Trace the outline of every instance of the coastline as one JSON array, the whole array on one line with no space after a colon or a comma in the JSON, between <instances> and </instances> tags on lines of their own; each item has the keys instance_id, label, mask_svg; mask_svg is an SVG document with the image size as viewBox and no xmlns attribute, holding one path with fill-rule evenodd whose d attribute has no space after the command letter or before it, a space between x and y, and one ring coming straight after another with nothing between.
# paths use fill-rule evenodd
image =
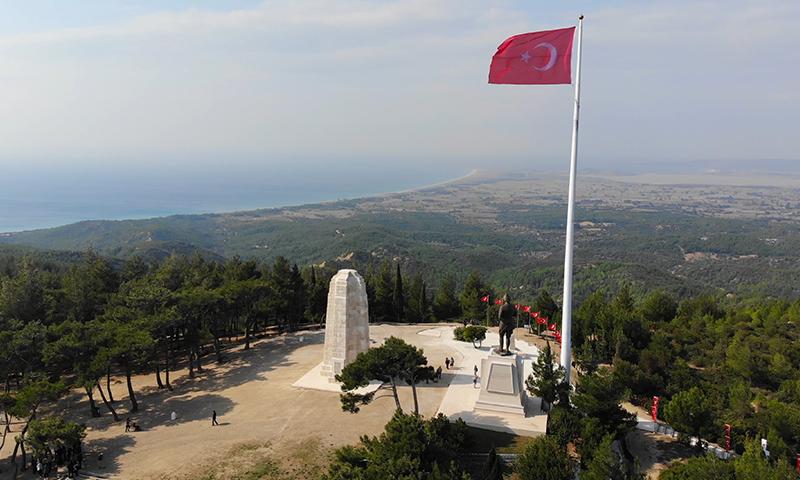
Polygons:
<instances>
[{"instance_id":1,"label":"coastline","mask_svg":"<svg viewBox=\"0 0 800 480\"><path fill-rule=\"evenodd\" d=\"M351 201L378 198L385 198L390 196L416 192L456 184L478 176L480 169L473 169L467 174L437 182L405 189L354 195L317 201L312 200L295 202L291 201L285 203L277 202L273 205L238 208L230 208L212 209L200 211L178 211L171 213L148 215L122 215L115 217L89 218L83 218L47 226L34 227L8 230L0 230L0 238L10 239L17 234L36 231L55 229L83 222L114 222L148 220L167 218L176 216L237 214L247 212L301 208L310 205L328 205L343 201Z\"/></svg>"},{"instance_id":2,"label":"coastline","mask_svg":"<svg viewBox=\"0 0 800 480\"><path fill-rule=\"evenodd\" d=\"M468 173L459 177L431 184L399 191L383 193L377 196L384 196L416 192L440 187L450 185L457 184L476 176L480 173L480 169L473 169ZM369 196L362 198L371 198Z\"/></svg>"}]
</instances>

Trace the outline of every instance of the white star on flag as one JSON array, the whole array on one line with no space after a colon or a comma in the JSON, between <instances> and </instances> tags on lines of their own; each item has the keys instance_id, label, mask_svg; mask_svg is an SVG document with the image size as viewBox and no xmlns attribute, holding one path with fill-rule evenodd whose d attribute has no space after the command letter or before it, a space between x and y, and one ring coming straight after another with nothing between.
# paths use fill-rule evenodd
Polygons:
<instances>
[{"instance_id":1,"label":"white star on flag","mask_svg":"<svg viewBox=\"0 0 800 480\"><path fill-rule=\"evenodd\" d=\"M528 63L529 60L531 56L530 55L526 50L521 56L522 60L527 63Z\"/></svg>"}]
</instances>

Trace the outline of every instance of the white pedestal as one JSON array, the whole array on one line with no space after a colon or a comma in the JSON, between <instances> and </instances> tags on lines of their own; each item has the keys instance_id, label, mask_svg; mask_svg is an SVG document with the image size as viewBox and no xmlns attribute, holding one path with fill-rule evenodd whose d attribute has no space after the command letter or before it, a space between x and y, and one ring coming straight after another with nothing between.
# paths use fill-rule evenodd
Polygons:
<instances>
[{"instance_id":1,"label":"white pedestal","mask_svg":"<svg viewBox=\"0 0 800 480\"><path fill-rule=\"evenodd\" d=\"M522 373L523 369L521 358L515 354L506 356L498 355L493 348L490 356L481 360L481 388L478 399L475 405L475 409L496 411L507 413L514 413L525 417L526 394L523 387Z\"/></svg>"}]
</instances>

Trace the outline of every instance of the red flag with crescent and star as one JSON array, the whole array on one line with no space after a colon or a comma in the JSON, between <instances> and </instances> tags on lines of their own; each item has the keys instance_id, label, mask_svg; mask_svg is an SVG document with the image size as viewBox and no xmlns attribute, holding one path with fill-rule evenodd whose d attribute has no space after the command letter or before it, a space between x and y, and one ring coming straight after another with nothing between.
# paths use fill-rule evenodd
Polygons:
<instances>
[{"instance_id":1,"label":"red flag with crescent and star","mask_svg":"<svg viewBox=\"0 0 800 480\"><path fill-rule=\"evenodd\" d=\"M571 84L571 58L575 26L561 29L519 34L506 39L498 48L492 59L489 72L489 84Z\"/></svg>"}]
</instances>

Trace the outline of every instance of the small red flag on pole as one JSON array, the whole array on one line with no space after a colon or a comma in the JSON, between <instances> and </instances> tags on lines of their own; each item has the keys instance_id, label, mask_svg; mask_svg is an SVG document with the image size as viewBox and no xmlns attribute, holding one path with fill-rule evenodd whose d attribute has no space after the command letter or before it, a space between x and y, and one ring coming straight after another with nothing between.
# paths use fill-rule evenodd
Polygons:
<instances>
[{"instance_id":1,"label":"small red flag on pole","mask_svg":"<svg viewBox=\"0 0 800 480\"><path fill-rule=\"evenodd\" d=\"M730 452L731 448L731 425L726 423L724 426L725 430L725 450Z\"/></svg>"},{"instance_id":2,"label":"small red flag on pole","mask_svg":"<svg viewBox=\"0 0 800 480\"><path fill-rule=\"evenodd\" d=\"M528 313L531 311L531 307L527 305L526 304L523 308L523 312Z\"/></svg>"},{"instance_id":3,"label":"small red flag on pole","mask_svg":"<svg viewBox=\"0 0 800 480\"><path fill-rule=\"evenodd\" d=\"M480 300L481 302L488 303L490 299L489 295L487 295L480 298Z\"/></svg>"},{"instance_id":4,"label":"small red flag on pole","mask_svg":"<svg viewBox=\"0 0 800 480\"><path fill-rule=\"evenodd\" d=\"M503 300L501 299L496 299L494 303L496 304L494 305L501 305L503 304Z\"/></svg>"},{"instance_id":5,"label":"small red flag on pole","mask_svg":"<svg viewBox=\"0 0 800 480\"><path fill-rule=\"evenodd\" d=\"M658 396L653 396L653 400L651 410L651 414L653 421L657 421L658 408L660 399Z\"/></svg>"}]
</instances>

